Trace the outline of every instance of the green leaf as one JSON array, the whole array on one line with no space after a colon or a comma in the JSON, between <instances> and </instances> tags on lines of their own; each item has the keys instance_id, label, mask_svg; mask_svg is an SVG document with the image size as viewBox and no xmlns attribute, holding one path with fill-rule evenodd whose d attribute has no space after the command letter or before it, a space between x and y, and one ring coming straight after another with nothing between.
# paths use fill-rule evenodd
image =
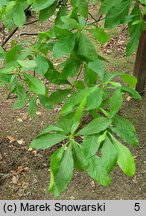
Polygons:
<instances>
[{"instance_id":1,"label":"green leaf","mask_svg":"<svg viewBox=\"0 0 146 216\"><path fill-rule=\"evenodd\" d=\"M11 66L9 67L16 66L17 68L18 64L17 60L18 60L23 49L22 46L17 44L17 45L12 48L8 51L6 53L5 62L5 66Z\"/></svg>"},{"instance_id":2,"label":"green leaf","mask_svg":"<svg viewBox=\"0 0 146 216\"><path fill-rule=\"evenodd\" d=\"M74 165L79 171L83 171L85 168L85 166L86 162L85 157L83 153L83 149L82 146L77 143L78 142L73 141L71 142L72 146L72 151L73 155Z\"/></svg>"},{"instance_id":3,"label":"green leaf","mask_svg":"<svg viewBox=\"0 0 146 216\"><path fill-rule=\"evenodd\" d=\"M5 53L4 49L0 46L0 59L3 59L4 58L6 53Z\"/></svg>"},{"instance_id":4,"label":"green leaf","mask_svg":"<svg viewBox=\"0 0 146 216\"><path fill-rule=\"evenodd\" d=\"M134 159L131 153L128 148L123 145L117 140L112 136L111 135L115 148L117 149L118 155L118 160L117 162L122 171L128 176L133 176L135 173L135 164Z\"/></svg>"},{"instance_id":5,"label":"green leaf","mask_svg":"<svg viewBox=\"0 0 146 216\"><path fill-rule=\"evenodd\" d=\"M87 65L85 65L84 76L84 80L86 85L89 87L96 85L97 77L97 72L96 74L93 70L89 69Z\"/></svg>"},{"instance_id":6,"label":"green leaf","mask_svg":"<svg viewBox=\"0 0 146 216\"><path fill-rule=\"evenodd\" d=\"M67 187L73 176L73 173L74 165L72 153L71 144L70 144L64 152L63 157L62 155L62 160L60 162L58 170L56 174L53 173L54 179L54 183L53 187L51 191L54 193L55 197L59 196L60 193L63 192L66 187ZM56 161L52 161L55 163L56 163Z\"/></svg>"},{"instance_id":7,"label":"green leaf","mask_svg":"<svg viewBox=\"0 0 146 216\"><path fill-rule=\"evenodd\" d=\"M47 8L52 5L55 1L56 0L49 0L45 1L35 0L32 6L32 9L35 11L43 10L43 9Z\"/></svg>"},{"instance_id":8,"label":"green leaf","mask_svg":"<svg viewBox=\"0 0 146 216\"><path fill-rule=\"evenodd\" d=\"M57 5L57 1L54 1L54 3L48 7L42 10L40 10L39 17L39 21L42 23L51 17L54 13Z\"/></svg>"},{"instance_id":9,"label":"green leaf","mask_svg":"<svg viewBox=\"0 0 146 216\"><path fill-rule=\"evenodd\" d=\"M140 37L142 32L143 32L144 28L143 22L141 21L142 22L136 25L133 26L135 27L133 33L132 32L131 37L127 45L126 50L126 56L130 56L132 53L136 51L138 46Z\"/></svg>"},{"instance_id":10,"label":"green leaf","mask_svg":"<svg viewBox=\"0 0 146 216\"><path fill-rule=\"evenodd\" d=\"M24 22L25 24L25 18L26 20L25 16L24 9L23 9L21 4L17 4L19 5L16 5L15 10L14 8L13 13L12 17L13 15L13 20L16 26L19 27L23 26Z\"/></svg>"},{"instance_id":11,"label":"green leaf","mask_svg":"<svg viewBox=\"0 0 146 216\"><path fill-rule=\"evenodd\" d=\"M55 44L53 48L53 54L55 59L57 59L61 57L70 54L73 49L75 45L75 43L76 35L72 33L69 33L71 34L65 36L65 37L58 40Z\"/></svg>"},{"instance_id":12,"label":"green leaf","mask_svg":"<svg viewBox=\"0 0 146 216\"><path fill-rule=\"evenodd\" d=\"M43 56L39 54L38 53L36 60L37 67L35 69L36 72L42 76L44 76L47 72L49 68L49 64L47 60L48 59Z\"/></svg>"},{"instance_id":13,"label":"green leaf","mask_svg":"<svg viewBox=\"0 0 146 216\"><path fill-rule=\"evenodd\" d=\"M99 76L101 80L103 80L104 74L104 62L99 59L95 60L97 61L89 62L88 67L88 68L94 72Z\"/></svg>"},{"instance_id":14,"label":"green leaf","mask_svg":"<svg viewBox=\"0 0 146 216\"><path fill-rule=\"evenodd\" d=\"M58 122L58 126L64 130L66 134L70 134L72 132L72 128L74 124L75 122L76 124L75 115L74 113L71 113L66 116L61 117Z\"/></svg>"},{"instance_id":15,"label":"green leaf","mask_svg":"<svg viewBox=\"0 0 146 216\"><path fill-rule=\"evenodd\" d=\"M124 0L121 2L118 3L120 4L117 4L109 10L105 19L105 28L112 28L120 24L123 24L125 21L125 17L128 16L129 11L131 4L131 0Z\"/></svg>"},{"instance_id":16,"label":"green leaf","mask_svg":"<svg viewBox=\"0 0 146 216\"><path fill-rule=\"evenodd\" d=\"M75 29L73 28L79 29L79 25L77 21L76 20L71 18L68 16L62 16L61 19L63 23L61 26L62 27L68 29Z\"/></svg>"},{"instance_id":17,"label":"green leaf","mask_svg":"<svg viewBox=\"0 0 146 216\"><path fill-rule=\"evenodd\" d=\"M94 155L95 155L100 146L100 142L98 141L99 137L99 135L91 135L89 136L84 136L83 145L83 151L86 158L90 158Z\"/></svg>"},{"instance_id":18,"label":"green leaf","mask_svg":"<svg viewBox=\"0 0 146 216\"><path fill-rule=\"evenodd\" d=\"M101 159L103 163L103 165L106 169L109 174L112 170L113 170L118 158L117 150L116 149L112 143L111 143L110 139L106 136L105 141L104 141L101 149L102 157Z\"/></svg>"},{"instance_id":19,"label":"green leaf","mask_svg":"<svg viewBox=\"0 0 146 216\"><path fill-rule=\"evenodd\" d=\"M25 80L29 87L29 90L37 94L44 95L45 95L46 91L45 85L37 78L33 76L28 74L24 74L24 76Z\"/></svg>"},{"instance_id":20,"label":"green leaf","mask_svg":"<svg viewBox=\"0 0 146 216\"><path fill-rule=\"evenodd\" d=\"M59 9L57 13L55 21L55 25L58 25L60 28L60 24L62 27L63 22L61 18L65 16L67 16L68 13L67 6L66 4L61 4L61 8L60 6Z\"/></svg>"},{"instance_id":21,"label":"green leaf","mask_svg":"<svg viewBox=\"0 0 146 216\"><path fill-rule=\"evenodd\" d=\"M102 131L103 131L109 127L111 123L111 120L107 118L102 117L98 117L100 118L97 118L93 120L86 126L78 132L78 134L85 135L97 134L101 132Z\"/></svg>"},{"instance_id":22,"label":"green leaf","mask_svg":"<svg viewBox=\"0 0 146 216\"><path fill-rule=\"evenodd\" d=\"M44 134L35 138L31 143L30 146L31 148L40 149L45 149L49 148L65 139L66 137L65 135L61 134L53 133L55 134L51 133L53 134L50 133L46 133L48 134Z\"/></svg>"},{"instance_id":23,"label":"green leaf","mask_svg":"<svg viewBox=\"0 0 146 216\"><path fill-rule=\"evenodd\" d=\"M61 113L62 115L66 115L71 112L72 112L73 108L81 103L82 99L84 98L87 93L87 89L84 89L82 90L77 93L73 93L69 98L62 108ZM88 90L89 92L89 89Z\"/></svg>"},{"instance_id":24,"label":"green leaf","mask_svg":"<svg viewBox=\"0 0 146 216\"><path fill-rule=\"evenodd\" d=\"M81 62L77 59L71 55L69 59L68 58L63 69L60 75L59 79L67 79L68 77L72 77L76 76L80 68Z\"/></svg>"},{"instance_id":25,"label":"green leaf","mask_svg":"<svg viewBox=\"0 0 146 216\"><path fill-rule=\"evenodd\" d=\"M114 119L113 123L114 127L111 127L111 130L122 139L123 139L123 141L131 145L139 145L139 142L136 136L136 131L132 123L128 120L118 115L117 114L114 118Z\"/></svg>"},{"instance_id":26,"label":"green leaf","mask_svg":"<svg viewBox=\"0 0 146 216\"><path fill-rule=\"evenodd\" d=\"M54 181L54 177L57 173L59 169L60 163L62 159L63 155L65 149L64 146L58 149L51 155L50 166L50 180L49 191L52 192L53 192L55 182Z\"/></svg>"},{"instance_id":27,"label":"green leaf","mask_svg":"<svg viewBox=\"0 0 146 216\"><path fill-rule=\"evenodd\" d=\"M122 93L120 89L117 89L109 100L110 108L110 118L114 118L112 117L116 115L114 114L117 114L121 107L123 103L123 98Z\"/></svg>"},{"instance_id":28,"label":"green leaf","mask_svg":"<svg viewBox=\"0 0 146 216\"><path fill-rule=\"evenodd\" d=\"M123 74L122 76L121 74L121 79L127 83L133 88L135 88L135 87L137 83L137 78L131 75L127 74Z\"/></svg>"},{"instance_id":29,"label":"green leaf","mask_svg":"<svg viewBox=\"0 0 146 216\"><path fill-rule=\"evenodd\" d=\"M130 39L126 48L126 54L127 56L131 55L135 50L136 52L137 46L138 48L139 41L141 34L144 30L145 27L144 26L143 19L142 21L142 16L143 16L139 7L139 4L136 0L133 10L132 9L130 16L131 14L132 18L131 23L130 21L128 27L130 35ZM133 23L138 20L140 21L140 22L134 25L133 24Z\"/></svg>"},{"instance_id":30,"label":"green leaf","mask_svg":"<svg viewBox=\"0 0 146 216\"><path fill-rule=\"evenodd\" d=\"M16 88L15 92L18 96L18 98L14 104L13 105L13 109L19 109L23 108L26 104L28 100L28 95L27 95L25 90L23 86L21 84L17 84L15 88Z\"/></svg>"},{"instance_id":31,"label":"green leaf","mask_svg":"<svg viewBox=\"0 0 146 216\"><path fill-rule=\"evenodd\" d=\"M35 115L37 110L36 100L36 97L34 96L32 96L30 101L29 104L28 109L28 113L32 119Z\"/></svg>"},{"instance_id":32,"label":"green leaf","mask_svg":"<svg viewBox=\"0 0 146 216\"><path fill-rule=\"evenodd\" d=\"M17 61L19 64L20 65L25 69L33 69L37 67L37 63L33 60L17 60Z\"/></svg>"},{"instance_id":33,"label":"green leaf","mask_svg":"<svg viewBox=\"0 0 146 216\"><path fill-rule=\"evenodd\" d=\"M109 34L105 32L103 28L96 27L96 28L87 29L95 38L95 39L101 43L102 44L103 44L107 43L110 38L110 35Z\"/></svg>"},{"instance_id":34,"label":"green leaf","mask_svg":"<svg viewBox=\"0 0 146 216\"><path fill-rule=\"evenodd\" d=\"M28 96L26 95L27 96L23 98L23 99L18 97L18 98L13 105L13 109L22 109L26 104L28 100Z\"/></svg>"},{"instance_id":35,"label":"green leaf","mask_svg":"<svg viewBox=\"0 0 146 216\"><path fill-rule=\"evenodd\" d=\"M63 90L59 89L57 90L50 95L48 99L48 107L49 105L50 109L53 109L54 105L55 105L63 101L67 96L70 92L70 89L67 89Z\"/></svg>"},{"instance_id":36,"label":"green leaf","mask_svg":"<svg viewBox=\"0 0 146 216\"><path fill-rule=\"evenodd\" d=\"M103 0L100 8L99 11L101 14L106 13L108 13L109 10L114 7L122 1L123 0L114 0L110 1L110 2L109 4L109 0Z\"/></svg>"},{"instance_id":37,"label":"green leaf","mask_svg":"<svg viewBox=\"0 0 146 216\"><path fill-rule=\"evenodd\" d=\"M97 55L96 49L95 48L89 39L82 33L81 32L79 40L78 49L76 53L79 57L86 61L92 61L96 60L98 56Z\"/></svg>"},{"instance_id":38,"label":"green leaf","mask_svg":"<svg viewBox=\"0 0 146 216\"><path fill-rule=\"evenodd\" d=\"M89 176L100 184L100 185L107 186L110 184L110 178L102 163L101 159L97 156L96 155L87 160L88 164L86 167L86 170Z\"/></svg>"},{"instance_id":39,"label":"green leaf","mask_svg":"<svg viewBox=\"0 0 146 216\"><path fill-rule=\"evenodd\" d=\"M141 97L139 93L134 89L132 87L126 86L122 86L121 89L123 92L127 92L135 99L141 99Z\"/></svg>"},{"instance_id":40,"label":"green leaf","mask_svg":"<svg viewBox=\"0 0 146 216\"><path fill-rule=\"evenodd\" d=\"M79 14L84 17L87 17L88 15L88 0L76 0L76 2Z\"/></svg>"},{"instance_id":41,"label":"green leaf","mask_svg":"<svg viewBox=\"0 0 146 216\"><path fill-rule=\"evenodd\" d=\"M103 99L102 98L102 90L96 87L90 94L89 92L89 95L87 97L87 102L86 106L88 111L90 110L97 109L101 104Z\"/></svg>"},{"instance_id":42,"label":"green leaf","mask_svg":"<svg viewBox=\"0 0 146 216\"><path fill-rule=\"evenodd\" d=\"M87 100L86 95L81 102L79 106L76 111L75 116L76 121L79 122L80 122L81 119L84 113L84 111L86 104L86 98Z\"/></svg>"},{"instance_id":43,"label":"green leaf","mask_svg":"<svg viewBox=\"0 0 146 216\"><path fill-rule=\"evenodd\" d=\"M53 131L57 132L61 132L65 133L63 129L58 127L59 126L49 125L47 128L43 129L43 130L37 137L41 136L42 135L48 134L50 132L55 132Z\"/></svg>"}]
</instances>

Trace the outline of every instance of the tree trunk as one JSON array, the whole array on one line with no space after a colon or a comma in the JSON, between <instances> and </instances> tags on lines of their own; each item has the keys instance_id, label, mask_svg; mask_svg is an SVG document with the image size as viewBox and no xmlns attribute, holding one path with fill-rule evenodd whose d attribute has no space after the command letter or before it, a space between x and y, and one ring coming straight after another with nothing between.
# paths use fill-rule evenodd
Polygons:
<instances>
[{"instance_id":1,"label":"tree trunk","mask_svg":"<svg viewBox=\"0 0 146 216\"><path fill-rule=\"evenodd\" d=\"M146 29L141 35L138 48L136 56L135 66L134 69L134 73L133 73L136 77L138 81L136 87L136 89L142 96L144 93L146 81ZM144 16L144 20L146 20L146 16Z\"/></svg>"},{"instance_id":2,"label":"tree trunk","mask_svg":"<svg viewBox=\"0 0 146 216\"><path fill-rule=\"evenodd\" d=\"M138 81L136 86L136 90L142 95L144 94L145 85L146 81L146 31L144 31L141 36L138 49L137 52L135 64L134 71L134 76L136 76Z\"/></svg>"}]
</instances>

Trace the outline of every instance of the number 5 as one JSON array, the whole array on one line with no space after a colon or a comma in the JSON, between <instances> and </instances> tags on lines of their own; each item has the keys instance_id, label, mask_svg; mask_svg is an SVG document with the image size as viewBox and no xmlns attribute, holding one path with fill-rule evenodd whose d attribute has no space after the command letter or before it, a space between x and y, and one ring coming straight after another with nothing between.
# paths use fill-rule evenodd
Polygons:
<instances>
[{"instance_id":1,"label":"number 5","mask_svg":"<svg viewBox=\"0 0 146 216\"><path fill-rule=\"evenodd\" d=\"M135 211L139 211L140 209L140 203L135 203L135 208L134 209Z\"/></svg>"}]
</instances>

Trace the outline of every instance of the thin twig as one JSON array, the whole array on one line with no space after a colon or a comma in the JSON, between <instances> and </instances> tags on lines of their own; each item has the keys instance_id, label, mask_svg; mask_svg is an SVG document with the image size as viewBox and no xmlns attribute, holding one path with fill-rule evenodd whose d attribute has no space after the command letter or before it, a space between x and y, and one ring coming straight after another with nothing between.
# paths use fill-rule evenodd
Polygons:
<instances>
[{"instance_id":1,"label":"thin twig","mask_svg":"<svg viewBox=\"0 0 146 216\"><path fill-rule=\"evenodd\" d=\"M37 36L39 34L37 33L32 33L22 32L24 33L20 33L20 36L26 35L31 36Z\"/></svg>"},{"instance_id":2,"label":"thin twig","mask_svg":"<svg viewBox=\"0 0 146 216\"><path fill-rule=\"evenodd\" d=\"M18 29L18 27L16 27L5 40L2 44L2 47L6 44L15 33Z\"/></svg>"},{"instance_id":3,"label":"thin twig","mask_svg":"<svg viewBox=\"0 0 146 216\"><path fill-rule=\"evenodd\" d=\"M27 25L29 25L39 21L39 19L35 19L37 20L34 20L30 22L24 24L24 26Z\"/></svg>"},{"instance_id":4,"label":"thin twig","mask_svg":"<svg viewBox=\"0 0 146 216\"><path fill-rule=\"evenodd\" d=\"M71 93L72 91L73 90L75 86L75 82L79 79L79 77L81 74L83 69L83 65L81 65L80 68L79 72L75 80L73 86L72 84Z\"/></svg>"},{"instance_id":5,"label":"thin twig","mask_svg":"<svg viewBox=\"0 0 146 216\"><path fill-rule=\"evenodd\" d=\"M88 23L88 25L91 25L99 22L105 19L106 18L102 16L104 15L102 15L97 18L99 19L91 18L95 21ZM90 14L89 13L89 15L90 15Z\"/></svg>"}]
</instances>

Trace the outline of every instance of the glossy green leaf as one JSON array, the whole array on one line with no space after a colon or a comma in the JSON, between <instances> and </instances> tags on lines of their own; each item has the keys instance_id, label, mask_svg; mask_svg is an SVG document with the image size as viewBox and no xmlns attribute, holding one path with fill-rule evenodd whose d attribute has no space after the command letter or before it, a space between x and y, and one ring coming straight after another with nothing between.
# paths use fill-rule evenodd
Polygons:
<instances>
[{"instance_id":1,"label":"glossy green leaf","mask_svg":"<svg viewBox=\"0 0 146 216\"><path fill-rule=\"evenodd\" d=\"M117 4L109 10L105 19L105 27L108 28L112 28L120 24L123 24L125 21L125 17L129 15L128 14L130 9L131 4L131 0L122 0L124 1L120 1L119 4Z\"/></svg>"},{"instance_id":2,"label":"glossy green leaf","mask_svg":"<svg viewBox=\"0 0 146 216\"><path fill-rule=\"evenodd\" d=\"M37 63L33 60L19 60L17 61L19 64L20 65L25 69L33 69L37 67Z\"/></svg>"},{"instance_id":3,"label":"glossy green leaf","mask_svg":"<svg viewBox=\"0 0 146 216\"><path fill-rule=\"evenodd\" d=\"M35 11L42 10L49 7L50 6L56 1L54 0L48 0L50 1L46 0L48 1L43 1L43 2L39 0L35 0L32 6L32 9Z\"/></svg>"},{"instance_id":4,"label":"glossy green leaf","mask_svg":"<svg viewBox=\"0 0 146 216\"><path fill-rule=\"evenodd\" d=\"M51 155L50 166L50 180L49 191L52 192L53 192L55 183L54 180L54 178L57 173L59 169L60 163L62 159L65 148L63 147L62 147L58 149Z\"/></svg>"},{"instance_id":5,"label":"glossy green leaf","mask_svg":"<svg viewBox=\"0 0 146 216\"><path fill-rule=\"evenodd\" d=\"M90 69L96 73L100 78L102 80L103 80L104 74L104 62L99 59L95 60L97 61L89 62L88 67Z\"/></svg>"},{"instance_id":6,"label":"glossy green leaf","mask_svg":"<svg viewBox=\"0 0 146 216\"><path fill-rule=\"evenodd\" d=\"M50 107L51 110L54 106L55 105L61 102L63 102L63 101L67 96L70 92L70 89L60 90L62 89L57 89L56 91L51 94L48 98L48 102L47 102L49 107Z\"/></svg>"},{"instance_id":7,"label":"glossy green leaf","mask_svg":"<svg viewBox=\"0 0 146 216\"><path fill-rule=\"evenodd\" d=\"M94 38L102 44L103 44L107 43L110 38L109 34L106 32L105 32L103 28L95 27L97 28L92 28L87 30L94 36Z\"/></svg>"},{"instance_id":8,"label":"glossy green leaf","mask_svg":"<svg viewBox=\"0 0 146 216\"><path fill-rule=\"evenodd\" d=\"M66 60L65 65L60 75L59 79L67 79L68 77L72 77L76 76L79 71L81 63L78 59L72 56L71 55L69 59L67 59L67 62Z\"/></svg>"},{"instance_id":9,"label":"glossy green leaf","mask_svg":"<svg viewBox=\"0 0 146 216\"><path fill-rule=\"evenodd\" d=\"M78 48L77 53L78 56L82 59L86 61L93 61L97 59L97 53L95 48L91 42L87 37L87 36L82 33L80 35Z\"/></svg>"},{"instance_id":10,"label":"glossy green leaf","mask_svg":"<svg viewBox=\"0 0 146 216\"><path fill-rule=\"evenodd\" d=\"M98 117L100 118L97 118L91 121L89 124L79 131L79 134L84 135L88 135L97 134L101 132L102 131L103 131L109 127L111 123L111 120L107 118L102 117Z\"/></svg>"},{"instance_id":11,"label":"glossy green leaf","mask_svg":"<svg viewBox=\"0 0 146 216\"><path fill-rule=\"evenodd\" d=\"M49 126L42 130L42 131L37 137L41 136L42 135L48 134L50 132L63 132L64 134L64 130L63 129L58 127L58 126L53 125L49 125Z\"/></svg>"},{"instance_id":12,"label":"glossy green leaf","mask_svg":"<svg viewBox=\"0 0 146 216\"><path fill-rule=\"evenodd\" d=\"M45 85L37 78L33 76L28 74L24 74L24 76L25 80L29 87L29 90L37 94L44 95L45 95L46 91Z\"/></svg>"},{"instance_id":13,"label":"glossy green leaf","mask_svg":"<svg viewBox=\"0 0 146 216\"><path fill-rule=\"evenodd\" d=\"M110 108L110 115L111 119L115 114L117 114L119 110L120 110L123 103L123 98L122 93L120 89L117 89L109 100Z\"/></svg>"},{"instance_id":14,"label":"glossy green leaf","mask_svg":"<svg viewBox=\"0 0 146 216\"><path fill-rule=\"evenodd\" d=\"M123 92L127 92L135 99L141 99L141 97L139 93L133 88L129 86L122 86L121 89Z\"/></svg>"},{"instance_id":15,"label":"glossy green leaf","mask_svg":"<svg viewBox=\"0 0 146 216\"><path fill-rule=\"evenodd\" d=\"M16 26L19 27L23 26L23 25L25 22L25 16L24 9L23 9L21 4L17 4L19 5L16 5L15 9L13 11L13 20Z\"/></svg>"},{"instance_id":16,"label":"glossy green leaf","mask_svg":"<svg viewBox=\"0 0 146 216\"><path fill-rule=\"evenodd\" d=\"M87 160L88 163L86 167L86 170L89 176L100 184L100 185L107 186L110 184L110 178L107 172L102 163L101 158L99 158L99 157L95 155L96 156L94 156Z\"/></svg>"},{"instance_id":17,"label":"glossy green leaf","mask_svg":"<svg viewBox=\"0 0 146 216\"><path fill-rule=\"evenodd\" d=\"M88 15L88 0L76 0L76 2L79 14L83 16L83 17L87 17Z\"/></svg>"},{"instance_id":18,"label":"glossy green leaf","mask_svg":"<svg viewBox=\"0 0 146 216\"><path fill-rule=\"evenodd\" d=\"M102 157L101 159L103 163L103 165L106 169L109 174L112 170L113 170L116 163L118 159L118 154L116 149L108 137L106 136L105 140L104 141L101 149Z\"/></svg>"},{"instance_id":19,"label":"glossy green leaf","mask_svg":"<svg viewBox=\"0 0 146 216\"><path fill-rule=\"evenodd\" d=\"M63 16L61 17L62 23L63 21L62 27L68 29L74 29L74 28L78 29L79 27L79 25L76 20L73 19L68 16Z\"/></svg>"},{"instance_id":20,"label":"glossy green leaf","mask_svg":"<svg viewBox=\"0 0 146 216\"><path fill-rule=\"evenodd\" d=\"M76 167L79 171L83 171L85 168L86 161L85 157L83 153L83 149L81 145L74 141L70 142L72 143L72 150L74 163L75 169Z\"/></svg>"},{"instance_id":21,"label":"glossy green leaf","mask_svg":"<svg viewBox=\"0 0 146 216\"><path fill-rule=\"evenodd\" d=\"M97 109L99 109L97 108L101 105L103 98L102 100L102 95L103 93L101 89L97 88L96 88L90 93L89 94L87 97L87 101L86 106L88 111L90 110Z\"/></svg>"},{"instance_id":22,"label":"glossy green leaf","mask_svg":"<svg viewBox=\"0 0 146 216\"><path fill-rule=\"evenodd\" d=\"M34 96L32 96L29 103L28 108L28 113L32 119L35 115L37 110L36 97Z\"/></svg>"},{"instance_id":23,"label":"glossy green leaf","mask_svg":"<svg viewBox=\"0 0 146 216\"><path fill-rule=\"evenodd\" d=\"M136 136L136 131L132 123L128 120L118 115L116 115L113 122L114 127L111 127L112 131L127 143L131 145L139 145L139 142Z\"/></svg>"},{"instance_id":24,"label":"glossy green leaf","mask_svg":"<svg viewBox=\"0 0 146 216\"><path fill-rule=\"evenodd\" d=\"M65 37L58 40L55 44L53 48L53 50L54 58L57 59L61 57L70 54L73 49L75 45L75 38L76 38L75 34L71 33L70 34L65 36Z\"/></svg>"},{"instance_id":25,"label":"glossy green leaf","mask_svg":"<svg viewBox=\"0 0 146 216\"><path fill-rule=\"evenodd\" d=\"M117 140L112 136L112 139L115 147L118 153L118 160L117 162L122 171L128 176L133 176L135 173L135 164L134 159L131 153L127 147L123 145Z\"/></svg>"},{"instance_id":26,"label":"glossy green leaf","mask_svg":"<svg viewBox=\"0 0 146 216\"><path fill-rule=\"evenodd\" d=\"M53 191L53 192L55 196L55 197L59 196L60 193L63 192L66 187L67 187L73 176L74 163L73 160L71 145L69 145L65 150L59 165L58 165L59 167L57 173L56 171L56 175L52 174L54 175L54 185L51 191Z\"/></svg>"},{"instance_id":27,"label":"glossy green leaf","mask_svg":"<svg viewBox=\"0 0 146 216\"><path fill-rule=\"evenodd\" d=\"M101 6L99 10L101 14L106 13L108 13L109 10L114 7L122 1L123 0L114 0L110 1L110 2L109 4L109 0L103 0Z\"/></svg>"},{"instance_id":28,"label":"glossy green leaf","mask_svg":"<svg viewBox=\"0 0 146 216\"><path fill-rule=\"evenodd\" d=\"M99 137L99 135L91 135L89 136L84 136L83 145L83 151L86 158L89 158L96 154L96 153L100 146L100 142L98 141Z\"/></svg>"},{"instance_id":29,"label":"glossy green leaf","mask_svg":"<svg viewBox=\"0 0 146 216\"><path fill-rule=\"evenodd\" d=\"M137 83L137 78L131 75L127 74L122 74L124 75L121 75L122 80L129 84L132 88L135 88Z\"/></svg>"},{"instance_id":30,"label":"glossy green leaf","mask_svg":"<svg viewBox=\"0 0 146 216\"><path fill-rule=\"evenodd\" d=\"M53 134L50 133L46 133L48 134L44 134L35 138L31 143L30 146L31 148L40 149L45 149L49 148L65 139L66 137L65 135L61 134L53 133L55 134L51 133Z\"/></svg>"},{"instance_id":31,"label":"glossy green leaf","mask_svg":"<svg viewBox=\"0 0 146 216\"><path fill-rule=\"evenodd\" d=\"M39 54L38 53L36 60L37 67L35 69L36 72L41 75L44 76L47 72L49 68L49 64L47 60L48 59L43 56Z\"/></svg>"}]
</instances>

